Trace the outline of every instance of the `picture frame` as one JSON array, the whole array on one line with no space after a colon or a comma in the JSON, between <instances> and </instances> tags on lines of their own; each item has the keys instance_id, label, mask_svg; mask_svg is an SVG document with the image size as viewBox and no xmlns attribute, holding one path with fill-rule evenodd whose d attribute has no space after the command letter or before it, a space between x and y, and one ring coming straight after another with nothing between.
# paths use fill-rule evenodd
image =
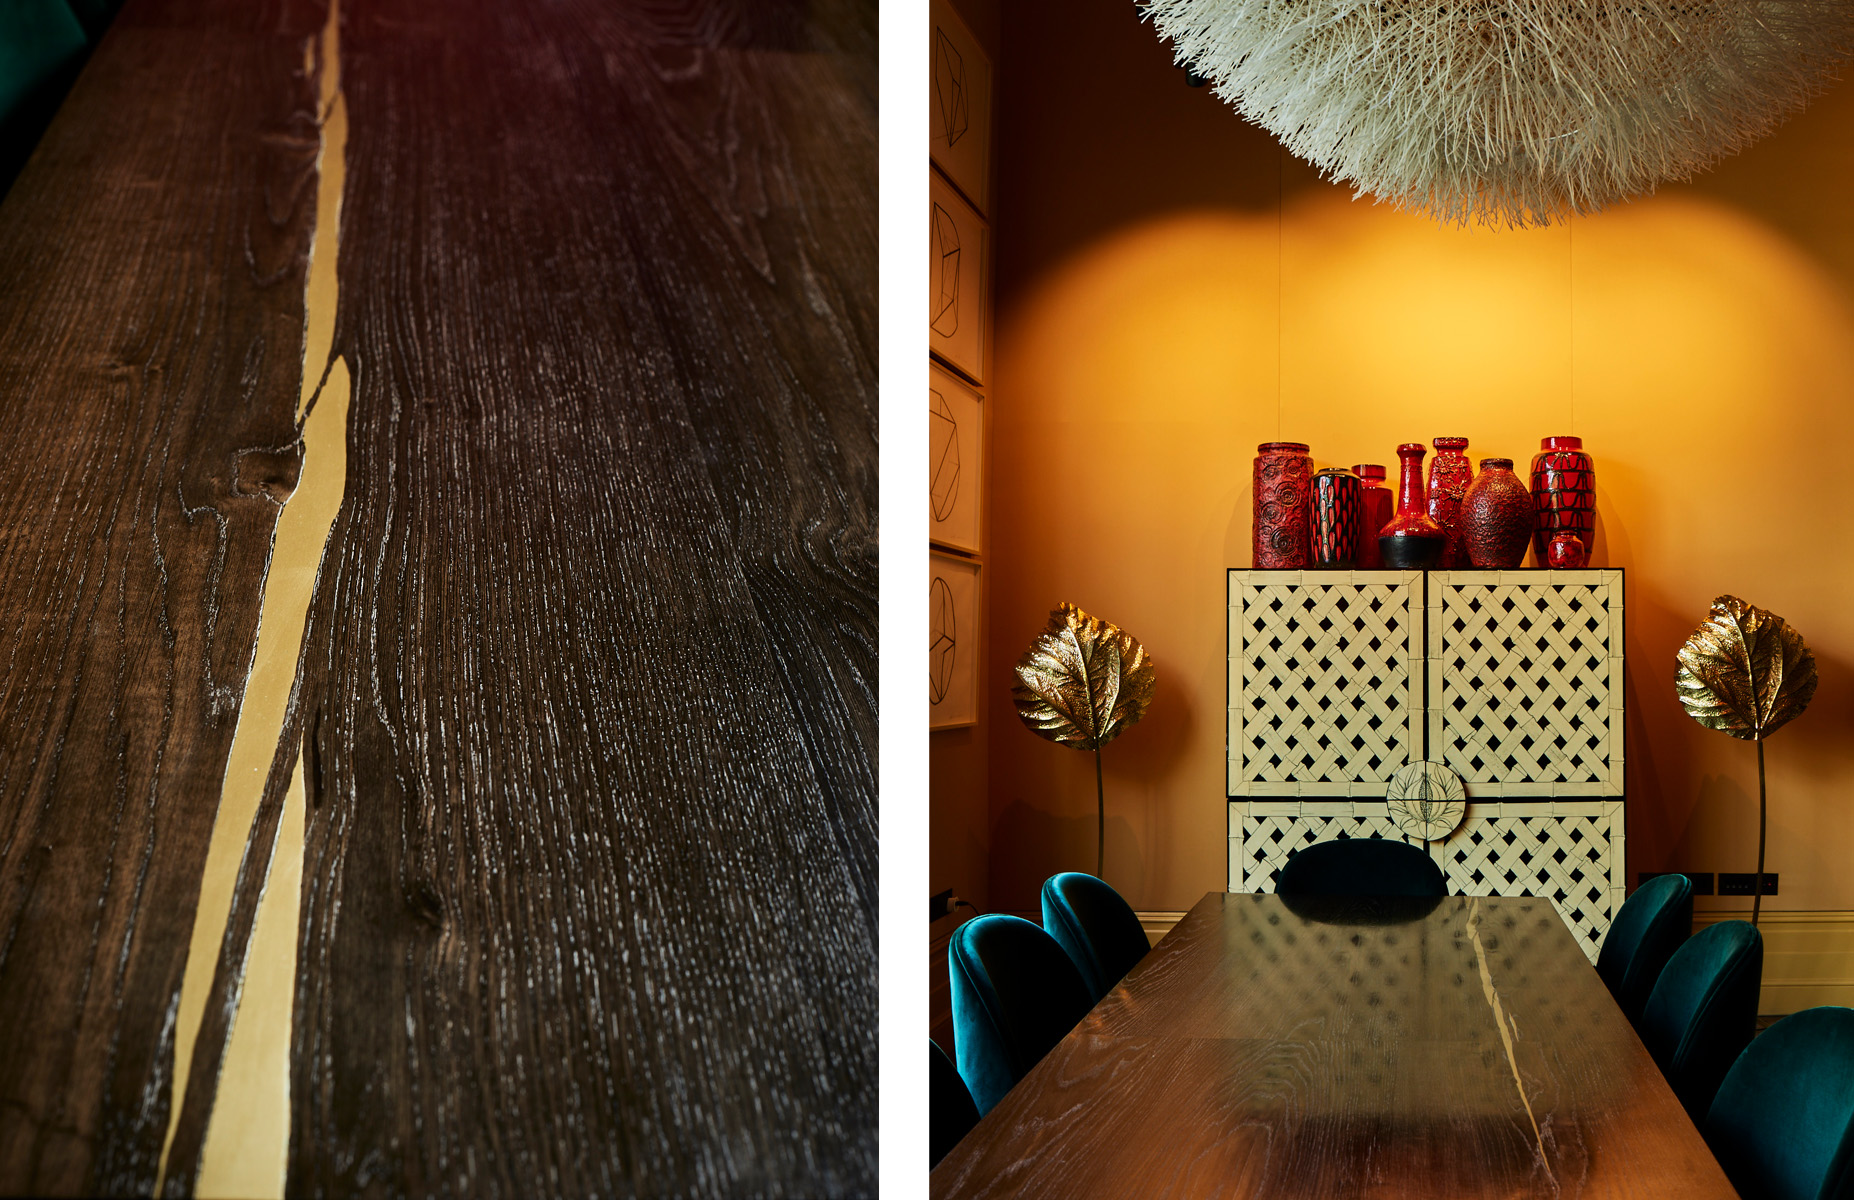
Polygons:
<instances>
[{"instance_id":1,"label":"picture frame","mask_svg":"<svg viewBox=\"0 0 1854 1200\"><path fill-rule=\"evenodd\" d=\"M947 0L932 0L930 7L930 158L981 214L989 212L992 65L975 37Z\"/></svg>"},{"instance_id":2,"label":"picture frame","mask_svg":"<svg viewBox=\"0 0 1854 1200\"><path fill-rule=\"evenodd\" d=\"M928 616L930 727L931 731L977 724L977 685L980 647L979 642L980 564L973 560L937 550L930 552Z\"/></svg>"},{"instance_id":3,"label":"picture frame","mask_svg":"<svg viewBox=\"0 0 1854 1200\"><path fill-rule=\"evenodd\" d=\"M989 268L989 230L985 221L938 173L930 170L929 304L930 348L935 355L976 385L984 382L986 274Z\"/></svg>"},{"instance_id":4,"label":"picture frame","mask_svg":"<svg viewBox=\"0 0 1854 1200\"><path fill-rule=\"evenodd\" d=\"M984 449L984 396L935 362L930 364L929 387L929 413L930 541L973 554L980 554Z\"/></svg>"}]
</instances>

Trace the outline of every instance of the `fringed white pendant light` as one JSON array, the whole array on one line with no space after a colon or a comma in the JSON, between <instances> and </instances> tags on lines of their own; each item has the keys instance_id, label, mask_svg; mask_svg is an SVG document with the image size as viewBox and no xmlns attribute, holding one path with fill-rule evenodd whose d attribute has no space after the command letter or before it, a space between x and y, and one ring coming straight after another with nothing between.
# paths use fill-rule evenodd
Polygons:
<instances>
[{"instance_id":1,"label":"fringed white pendant light","mask_svg":"<svg viewBox=\"0 0 1854 1200\"><path fill-rule=\"evenodd\" d=\"M1145 10L1182 64L1211 81L1216 93L1329 176L1385 201L1455 223L1538 225L1652 190L1663 180L1688 178L1767 133L1832 80L1832 70L1854 50L1854 0L1150 0Z\"/></svg>"}]
</instances>

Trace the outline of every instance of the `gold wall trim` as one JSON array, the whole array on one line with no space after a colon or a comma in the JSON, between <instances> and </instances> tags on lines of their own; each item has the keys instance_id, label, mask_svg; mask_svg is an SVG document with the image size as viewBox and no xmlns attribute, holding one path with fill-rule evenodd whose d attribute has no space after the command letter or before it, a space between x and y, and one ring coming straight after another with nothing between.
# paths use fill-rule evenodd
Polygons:
<instances>
[{"instance_id":1,"label":"gold wall trim","mask_svg":"<svg viewBox=\"0 0 1854 1200\"><path fill-rule=\"evenodd\" d=\"M324 28L308 53L318 66L320 137L316 210L305 287L304 366L296 411L303 456L298 485L278 514L263 590L259 630L210 840L181 990L168 1127L157 1176L157 1195L165 1184L168 1158L187 1090L192 1059L228 924L234 891L268 775L279 748L322 556L344 493L351 379L344 358L330 361L338 300L338 251L347 133L345 101L340 85L338 0L331 0ZM304 787L298 753L261 896L202 1149L197 1196L282 1197L286 1174L290 1124L289 1063L303 857Z\"/></svg>"}]
</instances>

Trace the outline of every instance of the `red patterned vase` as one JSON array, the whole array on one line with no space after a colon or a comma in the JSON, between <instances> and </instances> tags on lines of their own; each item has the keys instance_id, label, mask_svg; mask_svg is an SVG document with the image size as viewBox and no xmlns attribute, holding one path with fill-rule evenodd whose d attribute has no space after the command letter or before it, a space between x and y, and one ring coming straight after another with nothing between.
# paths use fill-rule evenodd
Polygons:
<instances>
[{"instance_id":1,"label":"red patterned vase","mask_svg":"<svg viewBox=\"0 0 1854 1200\"><path fill-rule=\"evenodd\" d=\"M1568 529L1578 535L1588 556L1594 556L1595 540L1596 488L1593 459L1581 449L1581 438L1568 436L1542 438L1541 452L1532 459L1531 492L1535 509L1534 544L1540 563L1545 562L1548 544L1557 530Z\"/></svg>"},{"instance_id":2,"label":"red patterned vase","mask_svg":"<svg viewBox=\"0 0 1854 1200\"><path fill-rule=\"evenodd\" d=\"M1391 519L1394 506L1394 498L1390 490L1383 486L1386 475L1384 466L1377 464L1357 464L1351 470L1360 478L1359 501L1361 515L1359 523L1360 536L1357 564L1359 569L1379 569L1382 564L1377 542L1377 535Z\"/></svg>"},{"instance_id":3,"label":"red patterned vase","mask_svg":"<svg viewBox=\"0 0 1854 1200\"><path fill-rule=\"evenodd\" d=\"M1312 464L1308 444L1276 441L1259 445L1253 473L1253 566L1262 569L1300 569L1311 565L1309 516Z\"/></svg>"},{"instance_id":4,"label":"red patterned vase","mask_svg":"<svg viewBox=\"0 0 1854 1200\"><path fill-rule=\"evenodd\" d=\"M1321 469L1314 477L1311 535L1311 550L1314 567L1330 569L1350 569L1355 566L1360 535L1359 479L1350 472L1337 468Z\"/></svg>"},{"instance_id":5,"label":"red patterned vase","mask_svg":"<svg viewBox=\"0 0 1854 1200\"><path fill-rule=\"evenodd\" d=\"M1466 437L1439 437L1432 440L1437 454L1428 467L1427 513L1445 532L1445 545L1436 567L1445 569L1457 566L1461 560L1459 522L1462 503L1473 477L1473 466L1463 452L1469 444Z\"/></svg>"},{"instance_id":6,"label":"red patterned vase","mask_svg":"<svg viewBox=\"0 0 1854 1200\"><path fill-rule=\"evenodd\" d=\"M1480 471L1468 489L1460 510L1460 533L1463 551L1473 567L1487 569L1519 568L1530 545L1534 522L1534 510L1530 494L1514 472L1511 458L1485 458L1480 461Z\"/></svg>"},{"instance_id":7,"label":"red patterned vase","mask_svg":"<svg viewBox=\"0 0 1854 1200\"><path fill-rule=\"evenodd\" d=\"M1562 529L1554 533L1546 549L1546 564L1552 569L1578 569L1588 565L1588 553L1581 539L1572 530Z\"/></svg>"},{"instance_id":8,"label":"red patterned vase","mask_svg":"<svg viewBox=\"0 0 1854 1200\"><path fill-rule=\"evenodd\" d=\"M1401 485L1398 513L1383 529L1378 539L1382 566L1394 569L1426 569L1434 566L1446 541L1444 530L1427 514L1422 462L1427 450L1421 443L1408 443L1399 446Z\"/></svg>"}]
</instances>

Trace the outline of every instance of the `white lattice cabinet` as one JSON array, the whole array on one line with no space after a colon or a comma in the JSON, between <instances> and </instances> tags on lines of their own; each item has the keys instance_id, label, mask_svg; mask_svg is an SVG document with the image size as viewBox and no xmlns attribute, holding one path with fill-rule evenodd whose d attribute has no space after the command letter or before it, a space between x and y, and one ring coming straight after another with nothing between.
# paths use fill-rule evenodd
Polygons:
<instances>
[{"instance_id":1,"label":"white lattice cabinet","mask_svg":"<svg viewBox=\"0 0 1854 1200\"><path fill-rule=\"evenodd\" d=\"M1358 836L1404 838L1387 815L1384 792L1397 768L1424 758L1447 763L1464 781L1470 807L1460 829L1429 847L1457 894L1549 895L1592 958L1624 893L1623 583L1621 570L1548 571L1302 572L1231 570L1229 574L1228 755L1230 890L1269 891L1288 854L1317 840Z\"/></svg>"}]
</instances>

